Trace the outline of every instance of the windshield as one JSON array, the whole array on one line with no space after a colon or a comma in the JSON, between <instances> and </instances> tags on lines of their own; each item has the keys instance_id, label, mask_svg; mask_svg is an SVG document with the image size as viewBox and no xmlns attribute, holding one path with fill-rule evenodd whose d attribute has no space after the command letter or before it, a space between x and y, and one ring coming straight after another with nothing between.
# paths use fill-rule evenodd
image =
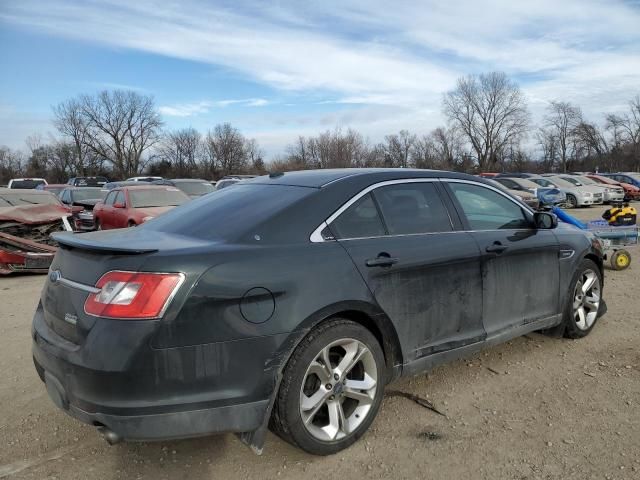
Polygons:
<instances>
[{"instance_id":1,"label":"windshield","mask_svg":"<svg viewBox=\"0 0 640 480\"><path fill-rule=\"evenodd\" d=\"M44 180L32 179L25 179L23 180L12 180L10 188L15 189L34 189L38 186L47 184Z\"/></svg>"},{"instance_id":2,"label":"windshield","mask_svg":"<svg viewBox=\"0 0 640 480\"><path fill-rule=\"evenodd\" d=\"M189 195L194 195L201 196L214 191L214 187L210 183L205 181L199 182L186 182L174 181L175 186L181 190Z\"/></svg>"},{"instance_id":3,"label":"windshield","mask_svg":"<svg viewBox=\"0 0 640 480\"><path fill-rule=\"evenodd\" d=\"M32 194L25 192L24 193L4 194L0 196L0 205L3 206L40 205L61 205L60 201L52 194Z\"/></svg>"},{"instance_id":4,"label":"windshield","mask_svg":"<svg viewBox=\"0 0 640 480\"><path fill-rule=\"evenodd\" d=\"M144 228L170 233L185 235L207 240L218 239L227 239L244 233L255 226L316 191L316 189L281 185L271 185L242 183L230 188L226 188L196 199L181 207L175 209L144 224Z\"/></svg>"},{"instance_id":5,"label":"windshield","mask_svg":"<svg viewBox=\"0 0 640 480\"><path fill-rule=\"evenodd\" d=\"M79 186L102 186L108 182L106 177L79 177L74 180L74 185Z\"/></svg>"},{"instance_id":6,"label":"windshield","mask_svg":"<svg viewBox=\"0 0 640 480\"><path fill-rule=\"evenodd\" d=\"M583 184L588 185L598 185L598 182L588 177L581 176L579 177L578 177Z\"/></svg>"},{"instance_id":7,"label":"windshield","mask_svg":"<svg viewBox=\"0 0 640 480\"><path fill-rule=\"evenodd\" d=\"M554 177L553 179L553 183L558 186L560 187L567 188L575 188L576 185L563 179L558 177Z\"/></svg>"},{"instance_id":8,"label":"windshield","mask_svg":"<svg viewBox=\"0 0 640 480\"><path fill-rule=\"evenodd\" d=\"M576 186L582 186L582 183L575 178L571 177L561 177L561 179L572 184Z\"/></svg>"},{"instance_id":9,"label":"windshield","mask_svg":"<svg viewBox=\"0 0 640 480\"><path fill-rule=\"evenodd\" d=\"M92 199L102 199L104 195L103 194L101 188L82 188L84 189L76 190L72 191L72 197L74 202Z\"/></svg>"},{"instance_id":10,"label":"windshield","mask_svg":"<svg viewBox=\"0 0 640 480\"><path fill-rule=\"evenodd\" d=\"M132 208L164 207L169 206L178 206L190 200L183 192L175 188L169 188L165 189L154 189L132 190L129 191L129 196Z\"/></svg>"},{"instance_id":11,"label":"windshield","mask_svg":"<svg viewBox=\"0 0 640 480\"><path fill-rule=\"evenodd\" d=\"M551 182L546 179L542 178L532 178L531 181L541 186L551 188L555 188L556 186Z\"/></svg>"}]
</instances>

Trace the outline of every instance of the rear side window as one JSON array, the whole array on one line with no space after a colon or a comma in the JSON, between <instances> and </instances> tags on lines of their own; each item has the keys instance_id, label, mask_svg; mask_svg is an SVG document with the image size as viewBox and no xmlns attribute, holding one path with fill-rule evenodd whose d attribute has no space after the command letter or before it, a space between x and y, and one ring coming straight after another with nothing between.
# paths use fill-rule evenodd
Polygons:
<instances>
[{"instance_id":1,"label":"rear side window","mask_svg":"<svg viewBox=\"0 0 640 480\"><path fill-rule=\"evenodd\" d=\"M385 229L370 192L359 199L342 213L338 218L331 223L331 229L335 236L340 239L375 237L385 235Z\"/></svg>"},{"instance_id":2,"label":"rear side window","mask_svg":"<svg viewBox=\"0 0 640 480\"><path fill-rule=\"evenodd\" d=\"M117 194L113 203L115 204L119 204L124 205L125 203L125 198L124 193L123 191L119 191Z\"/></svg>"},{"instance_id":3,"label":"rear side window","mask_svg":"<svg viewBox=\"0 0 640 480\"><path fill-rule=\"evenodd\" d=\"M118 192L110 192L105 199L104 202L105 205L113 205L115 197L117 193Z\"/></svg>"},{"instance_id":4,"label":"rear side window","mask_svg":"<svg viewBox=\"0 0 640 480\"><path fill-rule=\"evenodd\" d=\"M452 230L452 225L446 209L433 183L425 182L418 182L385 186L374 190L374 195L380 206L381 212L390 235L415 234L426 233L447 232Z\"/></svg>"},{"instance_id":5,"label":"rear side window","mask_svg":"<svg viewBox=\"0 0 640 480\"><path fill-rule=\"evenodd\" d=\"M451 182L449 185L463 212L472 230L486 230L530 228L530 224L521 207L501 194L488 188L476 185Z\"/></svg>"}]
</instances>

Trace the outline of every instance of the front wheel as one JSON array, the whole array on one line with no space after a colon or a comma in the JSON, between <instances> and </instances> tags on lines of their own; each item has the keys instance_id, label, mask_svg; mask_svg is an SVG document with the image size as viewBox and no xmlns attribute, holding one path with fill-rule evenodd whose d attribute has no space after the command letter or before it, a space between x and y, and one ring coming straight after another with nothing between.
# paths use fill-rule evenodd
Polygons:
<instances>
[{"instance_id":1,"label":"front wheel","mask_svg":"<svg viewBox=\"0 0 640 480\"><path fill-rule=\"evenodd\" d=\"M566 197L566 201L567 207L572 208L576 208L578 207L578 203L577 199L574 195L570 194L567 194Z\"/></svg>"},{"instance_id":2,"label":"front wheel","mask_svg":"<svg viewBox=\"0 0 640 480\"><path fill-rule=\"evenodd\" d=\"M312 454L329 455L348 447L364 434L375 418L382 400L385 381L385 365L382 349L373 334L361 325L345 319L333 319L312 330L296 349L286 366L271 420L271 428L285 440Z\"/></svg>"},{"instance_id":3,"label":"front wheel","mask_svg":"<svg viewBox=\"0 0 640 480\"><path fill-rule=\"evenodd\" d=\"M564 313L565 331L565 336L574 339L581 338L589 334L593 328L598 318L602 301L602 275L599 268L592 260L584 259L580 264L572 280Z\"/></svg>"}]
</instances>

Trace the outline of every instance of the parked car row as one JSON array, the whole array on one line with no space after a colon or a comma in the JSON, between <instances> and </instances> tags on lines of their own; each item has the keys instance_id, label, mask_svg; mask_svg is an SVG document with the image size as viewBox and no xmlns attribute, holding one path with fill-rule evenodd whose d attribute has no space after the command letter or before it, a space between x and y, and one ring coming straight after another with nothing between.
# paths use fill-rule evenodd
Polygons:
<instances>
[{"instance_id":1,"label":"parked car row","mask_svg":"<svg viewBox=\"0 0 640 480\"><path fill-rule=\"evenodd\" d=\"M637 185L620 181L615 178L634 179L636 174L593 174L589 173L581 174L550 174L512 173L486 174L480 175L499 183L512 191L527 191L536 194L542 205L552 205L563 204L569 207L585 207L607 203L616 203L640 199L640 173L637 177Z\"/></svg>"}]
</instances>

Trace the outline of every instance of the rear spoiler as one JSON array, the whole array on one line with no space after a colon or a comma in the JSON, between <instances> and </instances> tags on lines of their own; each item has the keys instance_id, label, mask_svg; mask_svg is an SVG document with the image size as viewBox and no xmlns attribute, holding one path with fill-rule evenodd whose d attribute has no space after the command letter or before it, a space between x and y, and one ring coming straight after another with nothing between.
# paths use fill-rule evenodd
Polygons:
<instances>
[{"instance_id":1,"label":"rear spoiler","mask_svg":"<svg viewBox=\"0 0 640 480\"><path fill-rule=\"evenodd\" d=\"M50 235L62 248L75 248L83 250L103 252L111 252L117 254L137 254L152 253L159 250L156 248L142 247L118 245L111 242L101 242L85 236L87 234L79 235L68 232L57 232Z\"/></svg>"}]
</instances>

